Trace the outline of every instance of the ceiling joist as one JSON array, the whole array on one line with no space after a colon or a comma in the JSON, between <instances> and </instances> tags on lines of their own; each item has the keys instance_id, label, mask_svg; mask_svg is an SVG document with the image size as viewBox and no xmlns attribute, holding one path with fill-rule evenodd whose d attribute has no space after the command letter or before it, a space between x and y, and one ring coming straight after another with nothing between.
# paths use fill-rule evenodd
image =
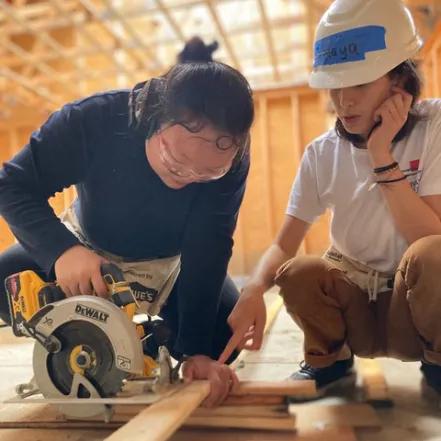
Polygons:
<instances>
[{"instance_id":1,"label":"ceiling joist","mask_svg":"<svg viewBox=\"0 0 441 441\"><path fill-rule=\"evenodd\" d=\"M1 63L0 92L3 106L9 103L28 101L30 106L38 102L48 108L54 108L69 100L102 90L130 86L149 77L160 75L169 69L186 42L195 35L207 42L219 40L219 48L214 54L214 58L238 69L245 75L254 88L293 84L304 81L308 76L312 59L315 28L321 15L331 5L331 0L240 0L241 4L236 0L65 0L15 1L0 0L0 51ZM405 0L425 36L429 35L441 13L440 0Z\"/></svg>"}]
</instances>

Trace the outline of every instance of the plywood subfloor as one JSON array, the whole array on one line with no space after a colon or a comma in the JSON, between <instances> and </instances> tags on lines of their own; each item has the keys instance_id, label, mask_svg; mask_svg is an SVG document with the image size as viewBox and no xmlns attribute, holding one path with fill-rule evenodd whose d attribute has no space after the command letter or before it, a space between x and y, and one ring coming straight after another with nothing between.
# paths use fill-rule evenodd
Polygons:
<instances>
[{"instance_id":1,"label":"plywood subfloor","mask_svg":"<svg viewBox=\"0 0 441 441\"><path fill-rule=\"evenodd\" d=\"M361 441L430 441L441 440L441 411L432 403L428 403L421 398L419 386L420 380L419 365L415 363L404 363L394 360L380 359L396 406L391 409L382 409L377 411L382 423L382 431L358 431L357 438ZM282 380L295 370L302 359L302 334L283 309L265 339L264 347L260 353L248 353L236 371L242 380ZM9 397L13 394L15 384L29 380L32 374L31 367L32 343L25 339L16 339L8 328L0 330L0 397ZM50 432L43 430L0 430L0 441L35 441L51 439L51 441L101 441L109 434L103 431L64 431ZM235 437L219 432L217 437L200 433L201 439L227 439L234 441ZM193 434L189 438L184 432L175 436L174 441L197 441ZM326 399L316 404L337 404L336 400ZM276 296L272 293L267 296L267 304L271 303ZM249 439L257 440L261 438L257 435Z\"/></svg>"}]
</instances>

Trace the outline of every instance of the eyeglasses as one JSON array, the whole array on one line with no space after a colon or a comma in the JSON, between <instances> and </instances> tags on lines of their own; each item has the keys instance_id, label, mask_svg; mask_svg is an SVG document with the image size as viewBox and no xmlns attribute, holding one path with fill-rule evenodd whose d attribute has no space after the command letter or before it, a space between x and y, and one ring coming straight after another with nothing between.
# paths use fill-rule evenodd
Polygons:
<instances>
[{"instance_id":1,"label":"eyeglasses","mask_svg":"<svg viewBox=\"0 0 441 441\"><path fill-rule=\"evenodd\" d=\"M159 145L159 152L161 160L166 168L167 168L168 172L182 179L187 180L193 180L195 179L200 182L207 182L219 179L227 174L230 168L230 166L225 167L218 172L214 172L209 174L199 174L187 167L182 166L172 155L163 137L162 133L158 133Z\"/></svg>"}]
</instances>

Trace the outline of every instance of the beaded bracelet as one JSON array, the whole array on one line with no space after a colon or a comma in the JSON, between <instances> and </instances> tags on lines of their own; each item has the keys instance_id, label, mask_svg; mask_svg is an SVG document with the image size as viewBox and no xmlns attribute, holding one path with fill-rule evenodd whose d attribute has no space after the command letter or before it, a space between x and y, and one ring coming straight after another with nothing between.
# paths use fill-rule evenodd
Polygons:
<instances>
[{"instance_id":1,"label":"beaded bracelet","mask_svg":"<svg viewBox=\"0 0 441 441\"><path fill-rule=\"evenodd\" d=\"M395 167L382 171L374 173L377 175L379 175L392 172L399 170L400 170L399 165L396 165Z\"/></svg>"},{"instance_id":2,"label":"beaded bracelet","mask_svg":"<svg viewBox=\"0 0 441 441\"><path fill-rule=\"evenodd\" d=\"M374 173L376 174L380 174L391 170L396 168L399 164L397 162L393 162L393 163L386 166L374 168Z\"/></svg>"}]
</instances>

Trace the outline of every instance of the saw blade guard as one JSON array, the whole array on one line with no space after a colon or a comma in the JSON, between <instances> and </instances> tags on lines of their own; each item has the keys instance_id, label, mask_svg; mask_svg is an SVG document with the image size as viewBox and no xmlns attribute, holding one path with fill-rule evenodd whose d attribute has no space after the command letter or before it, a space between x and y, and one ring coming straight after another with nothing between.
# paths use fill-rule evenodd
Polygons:
<instances>
[{"instance_id":1,"label":"saw blade guard","mask_svg":"<svg viewBox=\"0 0 441 441\"><path fill-rule=\"evenodd\" d=\"M98 327L106 334L113 348L116 362L116 367L122 371L132 374L142 374L144 364L143 357L142 344L136 329L135 325L122 309L108 300L92 296L74 296L51 304L47 313L43 315L35 327L36 331L46 336L52 335L55 330L67 322L76 320L80 320L88 322Z\"/></svg>"}]
</instances>

